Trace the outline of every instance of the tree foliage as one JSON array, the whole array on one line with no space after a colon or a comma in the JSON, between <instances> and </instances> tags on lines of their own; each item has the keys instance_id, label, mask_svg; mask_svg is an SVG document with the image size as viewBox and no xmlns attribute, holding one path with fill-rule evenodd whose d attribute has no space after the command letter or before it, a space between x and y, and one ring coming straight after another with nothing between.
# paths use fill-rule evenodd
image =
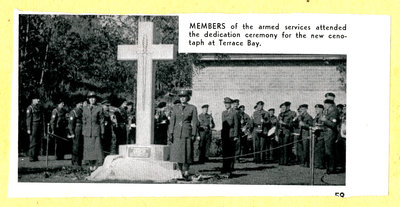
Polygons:
<instances>
[{"instance_id":1,"label":"tree foliage","mask_svg":"<svg viewBox=\"0 0 400 207\"><path fill-rule=\"evenodd\" d=\"M19 30L19 84L20 106L25 107L30 104L29 96L37 92L44 102L52 103L60 98L65 98L67 102L78 96L82 97L89 91L95 91L103 97L112 99L113 104L119 104L121 98L135 100L136 88L136 75L137 67L135 61L117 61L117 45L122 44L137 44L137 29L138 21L152 21L155 25L158 43L178 45L178 16L126 16L90 15L20 15ZM156 96L162 96L181 87L191 87L192 64L199 60L199 55L193 54L178 54L176 61L159 61L155 62L156 70Z\"/></svg>"}]
</instances>

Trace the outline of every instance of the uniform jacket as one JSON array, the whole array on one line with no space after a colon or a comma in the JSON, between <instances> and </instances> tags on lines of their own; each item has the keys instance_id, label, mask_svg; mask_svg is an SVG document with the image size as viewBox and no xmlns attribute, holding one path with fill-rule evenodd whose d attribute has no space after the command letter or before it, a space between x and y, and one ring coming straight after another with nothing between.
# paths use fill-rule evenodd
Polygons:
<instances>
[{"instance_id":1,"label":"uniform jacket","mask_svg":"<svg viewBox=\"0 0 400 207\"><path fill-rule=\"evenodd\" d=\"M57 129L62 129L66 127L67 126L66 113L64 109L62 107L61 109L57 107L58 108L53 109L51 118L50 122L50 126L53 132Z\"/></svg>"},{"instance_id":2,"label":"uniform jacket","mask_svg":"<svg viewBox=\"0 0 400 207\"><path fill-rule=\"evenodd\" d=\"M74 134L75 133L75 129L77 124L82 124L82 114L83 112L81 108L75 108L70 112L69 117L69 122L68 127L70 134Z\"/></svg>"},{"instance_id":3,"label":"uniform jacket","mask_svg":"<svg viewBox=\"0 0 400 207\"><path fill-rule=\"evenodd\" d=\"M198 130L210 130L210 129L215 127L215 125L214 121L212 117L212 115L211 115L207 113L208 114L201 113L199 116L199 127L200 129Z\"/></svg>"},{"instance_id":4,"label":"uniform jacket","mask_svg":"<svg viewBox=\"0 0 400 207\"><path fill-rule=\"evenodd\" d=\"M42 124L43 122L43 114L40 106L36 105L31 105L27 108L26 115L27 113L26 118L27 130L32 130L32 124L34 123L39 124L37 123Z\"/></svg>"},{"instance_id":5,"label":"uniform jacket","mask_svg":"<svg viewBox=\"0 0 400 207\"><path fill-rule=\"evenodd\" d=\"M239 121L238 115L236 111L236 110L231 108L231 109L223 111L222 114L222 129L221 134L222 138L231 138L238 137L239 133L240 122Z\"/></svg>"},{"instance_id":6,"label":"uniform jacket","mask_svg":"<svg viewBox=\"0 0 400 207\"><path fill-rule=\"evenodd\" d=\"M83 130L82 134L85 136L92 137L99 136L104 133L104 122L103 111L102 107L98 105L95 105L91 106L89 105L83 108L83 114L82 118L83 122Z\"/></svg>"},{"instance_id":7,"label":"uniform jacket","mask_svg":"<svg viewBox=\"0 0 400 207\"><path fill-rule=\"evenodd\" d=\"M279 129L284 130L286 130L293 131L293 127L294 123L293 122L296 116L296 112L290 110L286 110L288 111L282 112L280 113L278 117L278 123ZM279 121L281 120L286 124L280 124Z\"/></svg>"},{"instance_id":8,"label":"uniform jacket","mask_svg":"<svg viewBox=\"0 0 400 207\"><path fill-rule=\"evenodd\" d=\"M313 118L307 112L299 116L299 121L301 121L306 125L304 126L299 126L301 138L305 139L309 138L310 135L309 130L313 125Z\"/></svg>"},{"instance_id":9,"label":"uniform jacket","mask_svg":"<svg viewBox=\"0 0 400 207\"><path fill-rule=\"evenodd\" d=\"M194 105L188 104L184 105L178 105L173 107L172 110L168 132L169 136L175 139L190 138L188 137L196 136L197 134L198 118L197 109Z\"/></svg>"},{"instance_id":10,"label":"uniform jacket","mask_svg":"<svg viewBox=\"0 0 400 207\"><path fill-rule=\"evenodd\" d=\"M338 125L340 121L339 113L338 109L334 106L332 106L324 110L323 115L324 115L326 119L327 120L323 122L323 124L325 128L325 130L331 130L336 132L337 130Z\"/></svg>"}]
</instances>

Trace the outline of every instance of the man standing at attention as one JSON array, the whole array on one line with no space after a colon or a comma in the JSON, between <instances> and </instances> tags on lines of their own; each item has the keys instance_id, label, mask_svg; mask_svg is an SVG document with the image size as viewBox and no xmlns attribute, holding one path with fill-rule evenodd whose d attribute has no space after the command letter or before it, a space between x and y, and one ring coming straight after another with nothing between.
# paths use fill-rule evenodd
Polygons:
<instances>
[{"instance_id":1,"label":"man standing at attention","mask_svg":"<svg viewBox=\"0 0 400 207\"><path fill-rule=\"evenodd\" d=\"M81 101L78 101L75 108L70 112L69 125L68 125L70 136L71 134L73 138L72 155L72 165L76 165L81 166L82 158L82 147L83 143L82 132L82 109L83 105Z\"/></svg>"},{"instance_id":2,"label":"man standing at attention","mask_svg":"<svg viewBox=\"0 0 400 207\"><path fill-rule=\"evenodd\" d=\"M322 120L323 128L324 128L323 135L325 144L325 148L326 162L327 169L326 173L329 174L335 173L335 143L337 139L338 133L337 127L339 120L339 114L337 109L335 105L334 106L334 101L330 99L326 99L324 102L324 110L323 115L320 120L321 122Z\"/></svg>"},{"instance_id":3,"label":"man standing at attention","mask_svg":"<svg viewBox=\"0 0 400 207\"><path fill-rule=\"evenodd\" d=\"M66 113L64 109L64 101L60 100L58 102L57 108L53 109L50 123L50 127L51 133L53 133L58 136L63 138L67 137L66 134L67 121L66 118ZM55 141L56 157L57 160L63 160L64 158L66 147L67 149L68 142L57 137L54 137Z\"/></svg>"},{"instance_id":4,"label":"man standing at attention","mask_svg":"<svg viewBox=\"0 0 400 207\"><path fill-rule=\"evenodd\" d=\"M270 154L270 150L266 152L267 146L269 149L270 143L267 139L267 134L268 130L267 128L267 124L270 123L269 113L267 112L263 109L264 105L264 101L258 101L256 105L256 109L253 114L253 120L252 122L254 146L254 152L258 152L255 155L255 160L254 158L255 163L262 163L266 161L266 157L271 155Z\"/></svg>"},{"instance_id":5,"label":"man standing at attention","mask_svg":"<svg viewBox=\"0 0 400 207\"><path fill-rule=\"evenodd\" d=\"M235 157L234 159L235 151L235 144L238 139L239 133L239 128L240 124L236 110L231 107L232 99L225 97L224 100L225 108L226 110L222 112L222 127L221 134L222 144L223 164L221 172L223 174L227 174L228 177L231 177L234 167Z\"/></svg>"},{"instance_id":6,"label":"man standing at attention","mask_svg":"<svg viewBox=\"0 0 400 207\"><path fill-rule=\"evenodd\" d=\"M215 123L214 123L212 115L208 113L209 105L208 106L207 104L202 106L202 112L199 116L199 135L200 133L199 149L200 153L199 154L199 163L203 163L208 160L210 143L211 143L212 133L211 129L215 127Z\"/></svg>"},{"instance_id":7,"label":"man standing at attention","mask_svg":"<svg viewBox=\"0 0 400 207\"><path fill-rule=\"evenodd\" d=\"M32 104L28 107L26 112L27 114L26 116L27 132L30 137L29 150L29 161L31 162L38 161L38 155L39 155L41 139L43 131L44 118L40 104L40 100L38 96L34 95L33 97L32 95Z\"/></svg>"}]
</instances>

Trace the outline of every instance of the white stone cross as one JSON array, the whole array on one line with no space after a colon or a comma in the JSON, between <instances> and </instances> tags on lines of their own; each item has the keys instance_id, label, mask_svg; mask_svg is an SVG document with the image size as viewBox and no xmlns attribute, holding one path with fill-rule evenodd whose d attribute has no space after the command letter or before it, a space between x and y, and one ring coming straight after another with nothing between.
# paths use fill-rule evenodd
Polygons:
<instances>
[{"instance_id":1,"label":"white stone cross","mask_svg":"<svg viewBox=\"0 0 400 207\"><path fill-rule=\"evenodd\" d=\"M174 45L169 45L153 44L153 31L154 27L152 22L139 22L138 29L138 45L118 45L118 60L137 60L138 73L137 74L137 84L136 129L136 144L146 146L154 143L154 114L155 72L152 65L154 60L173 60L175 57Z\"/></svg>"}]
</instances>

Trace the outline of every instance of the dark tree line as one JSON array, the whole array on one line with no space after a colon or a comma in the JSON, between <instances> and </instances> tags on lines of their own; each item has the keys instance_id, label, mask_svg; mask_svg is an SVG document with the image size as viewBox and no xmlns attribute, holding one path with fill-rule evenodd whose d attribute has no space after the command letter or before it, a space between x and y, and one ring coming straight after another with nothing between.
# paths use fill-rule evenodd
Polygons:
<instances>
[{"instance_id":1,"label":"dark tree line","mask_svg":"<svg viewBox=\"0 0 400 207\"><path fill-rule=\"evenodd\" d=\"M19 84L20 106L24 108L30 104L30 96L34 93L39 94L43 102L50 106L60 98L66 99L67 103L75 97L84 97L88 91L94 91L98 93L104 98L109 98L116 106L123 98L135 100L136 88L136 61L117 61L117 45L122 44L137 44L137 21L154 21L158 42L164 44L173 44L178 46L178 17L170 16L123 16L89 15L20 15L19 24ZM199 55L193 54L178 54L176 61L156 61L156 96L161 97L165 94L174 92L178 88L191 86L192 74L192 64L199 60Z\"/></svg>"}]
</instances>

